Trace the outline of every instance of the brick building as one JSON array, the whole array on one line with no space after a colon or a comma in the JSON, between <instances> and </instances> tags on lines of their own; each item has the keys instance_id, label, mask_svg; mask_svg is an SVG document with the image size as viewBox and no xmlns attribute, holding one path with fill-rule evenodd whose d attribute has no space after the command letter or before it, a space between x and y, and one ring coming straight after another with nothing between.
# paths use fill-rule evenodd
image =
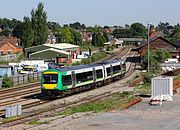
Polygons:
<instances>
[{"instance_id":1,"label":"brick building","mask_svg":"<svg viewBox=\"0 0 180 130\"><path fill-rule=\"evenodd\" d=\"M23 48L19 46L18 45L19 42L17 38L11 37L2 37L0 40L0 55L11 54L18 53L23 51Z\"/></svg>"},{"instance_id":2,"label":"brick building","mask_svg":"<svg viewBox=\"0 0 180 130\"><path fill-rule=\"evenodd\" d=\"M179 58L180 54L180 50L179 49L176 45L171 43L171 42L160 36L156 36L158 37L155 37L151 39L150 38L149 47L151 49L157 50L158 49L163 49L169 51L170 55L171 53L172 58ZM146 43L142 45L139 47L139 50L140 56L144 56L147 51L148 47L148 44Z\"/></svg>"}]
</instances>

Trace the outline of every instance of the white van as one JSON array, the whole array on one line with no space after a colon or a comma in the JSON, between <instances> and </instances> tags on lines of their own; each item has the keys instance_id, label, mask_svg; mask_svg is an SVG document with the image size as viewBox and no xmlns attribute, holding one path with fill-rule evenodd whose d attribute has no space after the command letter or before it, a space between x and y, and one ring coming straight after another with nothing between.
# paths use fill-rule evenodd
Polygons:
<instances>
[{"instance_id":1,"label":"white van","mask_svg":"<svg viewBox=\"0 0 180 130\"><path fill-rule=\"evenodd\" d=\"M169 59L165 60L165 63L178 63L178 59L174 58L167 58Z\"/></svg>"}]
</instances>

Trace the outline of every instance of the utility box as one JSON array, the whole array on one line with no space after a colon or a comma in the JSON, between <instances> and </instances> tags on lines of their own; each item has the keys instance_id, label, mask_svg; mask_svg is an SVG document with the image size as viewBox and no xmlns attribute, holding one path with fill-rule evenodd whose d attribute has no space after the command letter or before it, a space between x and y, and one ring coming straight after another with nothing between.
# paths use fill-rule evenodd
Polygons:
<instances>
[{"instance_id":1,"label":"utility box","mask_svg":"<svg viewBox=\"0 0 180 130\"><path fill-rule=\"evenodd\" d=\"M14 106L10 106L6 107L5 112L5 117L9 117L21 115L22 113L22 106L20 105L12 105Z\"/></svg>"},{"instance_id":2,"label":"utility box","mask_svg":"<svg viewBox=\"0 0 180 130\"><path fill-rule=\"evenodd\" d=\"M152 78L151 81L151 99L155 99L153 98L157 99L160 98L158 99L172 101L173 91L173 77L154 77L156 78Z\"/></svg>"}]
</instances>

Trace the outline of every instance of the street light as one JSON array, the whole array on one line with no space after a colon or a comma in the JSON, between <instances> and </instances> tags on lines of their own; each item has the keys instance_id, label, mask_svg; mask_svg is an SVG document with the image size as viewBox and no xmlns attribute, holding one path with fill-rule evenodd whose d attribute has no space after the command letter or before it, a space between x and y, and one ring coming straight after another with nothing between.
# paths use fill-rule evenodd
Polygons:
<instances>
[{"instance_id":1,"label":"street light","mask_svg":"<svg viewBox=\"0 0 180 130\"><path fill-rule=\"evenodd\" d=\"M149 45L149 38L150 26L153 24L147 23L148 33L148 37L147 41L148 47L148 72L149 74L150 64L149 62L150 58Z\"/></svg>"}]
</instances>

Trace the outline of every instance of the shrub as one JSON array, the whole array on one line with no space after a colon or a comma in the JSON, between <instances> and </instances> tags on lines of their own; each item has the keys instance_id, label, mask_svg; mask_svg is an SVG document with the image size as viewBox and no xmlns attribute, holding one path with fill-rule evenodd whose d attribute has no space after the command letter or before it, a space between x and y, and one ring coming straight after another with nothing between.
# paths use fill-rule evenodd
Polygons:
<instances>
[{"instance_id":1,"label":"shrub","mask_svg":"<svg viewBox=\"0 0 180 130\"><path fill-rule=\"evenodd\" d=\"M151 79L153 76L153 74L151 73L145 73L144 76L144 82L147 83L151 83Z\"/></svg>"},{"instance_id":2,"label":"shrub","mask_svg":"<svg viewBox=\"0 0 180 130\"><path fill-rule=\"evenodd\" d=\"M3 79L2 84L3 89L4 88L8 88L13 86L13 82L11 77L9 77L5 76Z\"/></svg>"}]
</instances>

